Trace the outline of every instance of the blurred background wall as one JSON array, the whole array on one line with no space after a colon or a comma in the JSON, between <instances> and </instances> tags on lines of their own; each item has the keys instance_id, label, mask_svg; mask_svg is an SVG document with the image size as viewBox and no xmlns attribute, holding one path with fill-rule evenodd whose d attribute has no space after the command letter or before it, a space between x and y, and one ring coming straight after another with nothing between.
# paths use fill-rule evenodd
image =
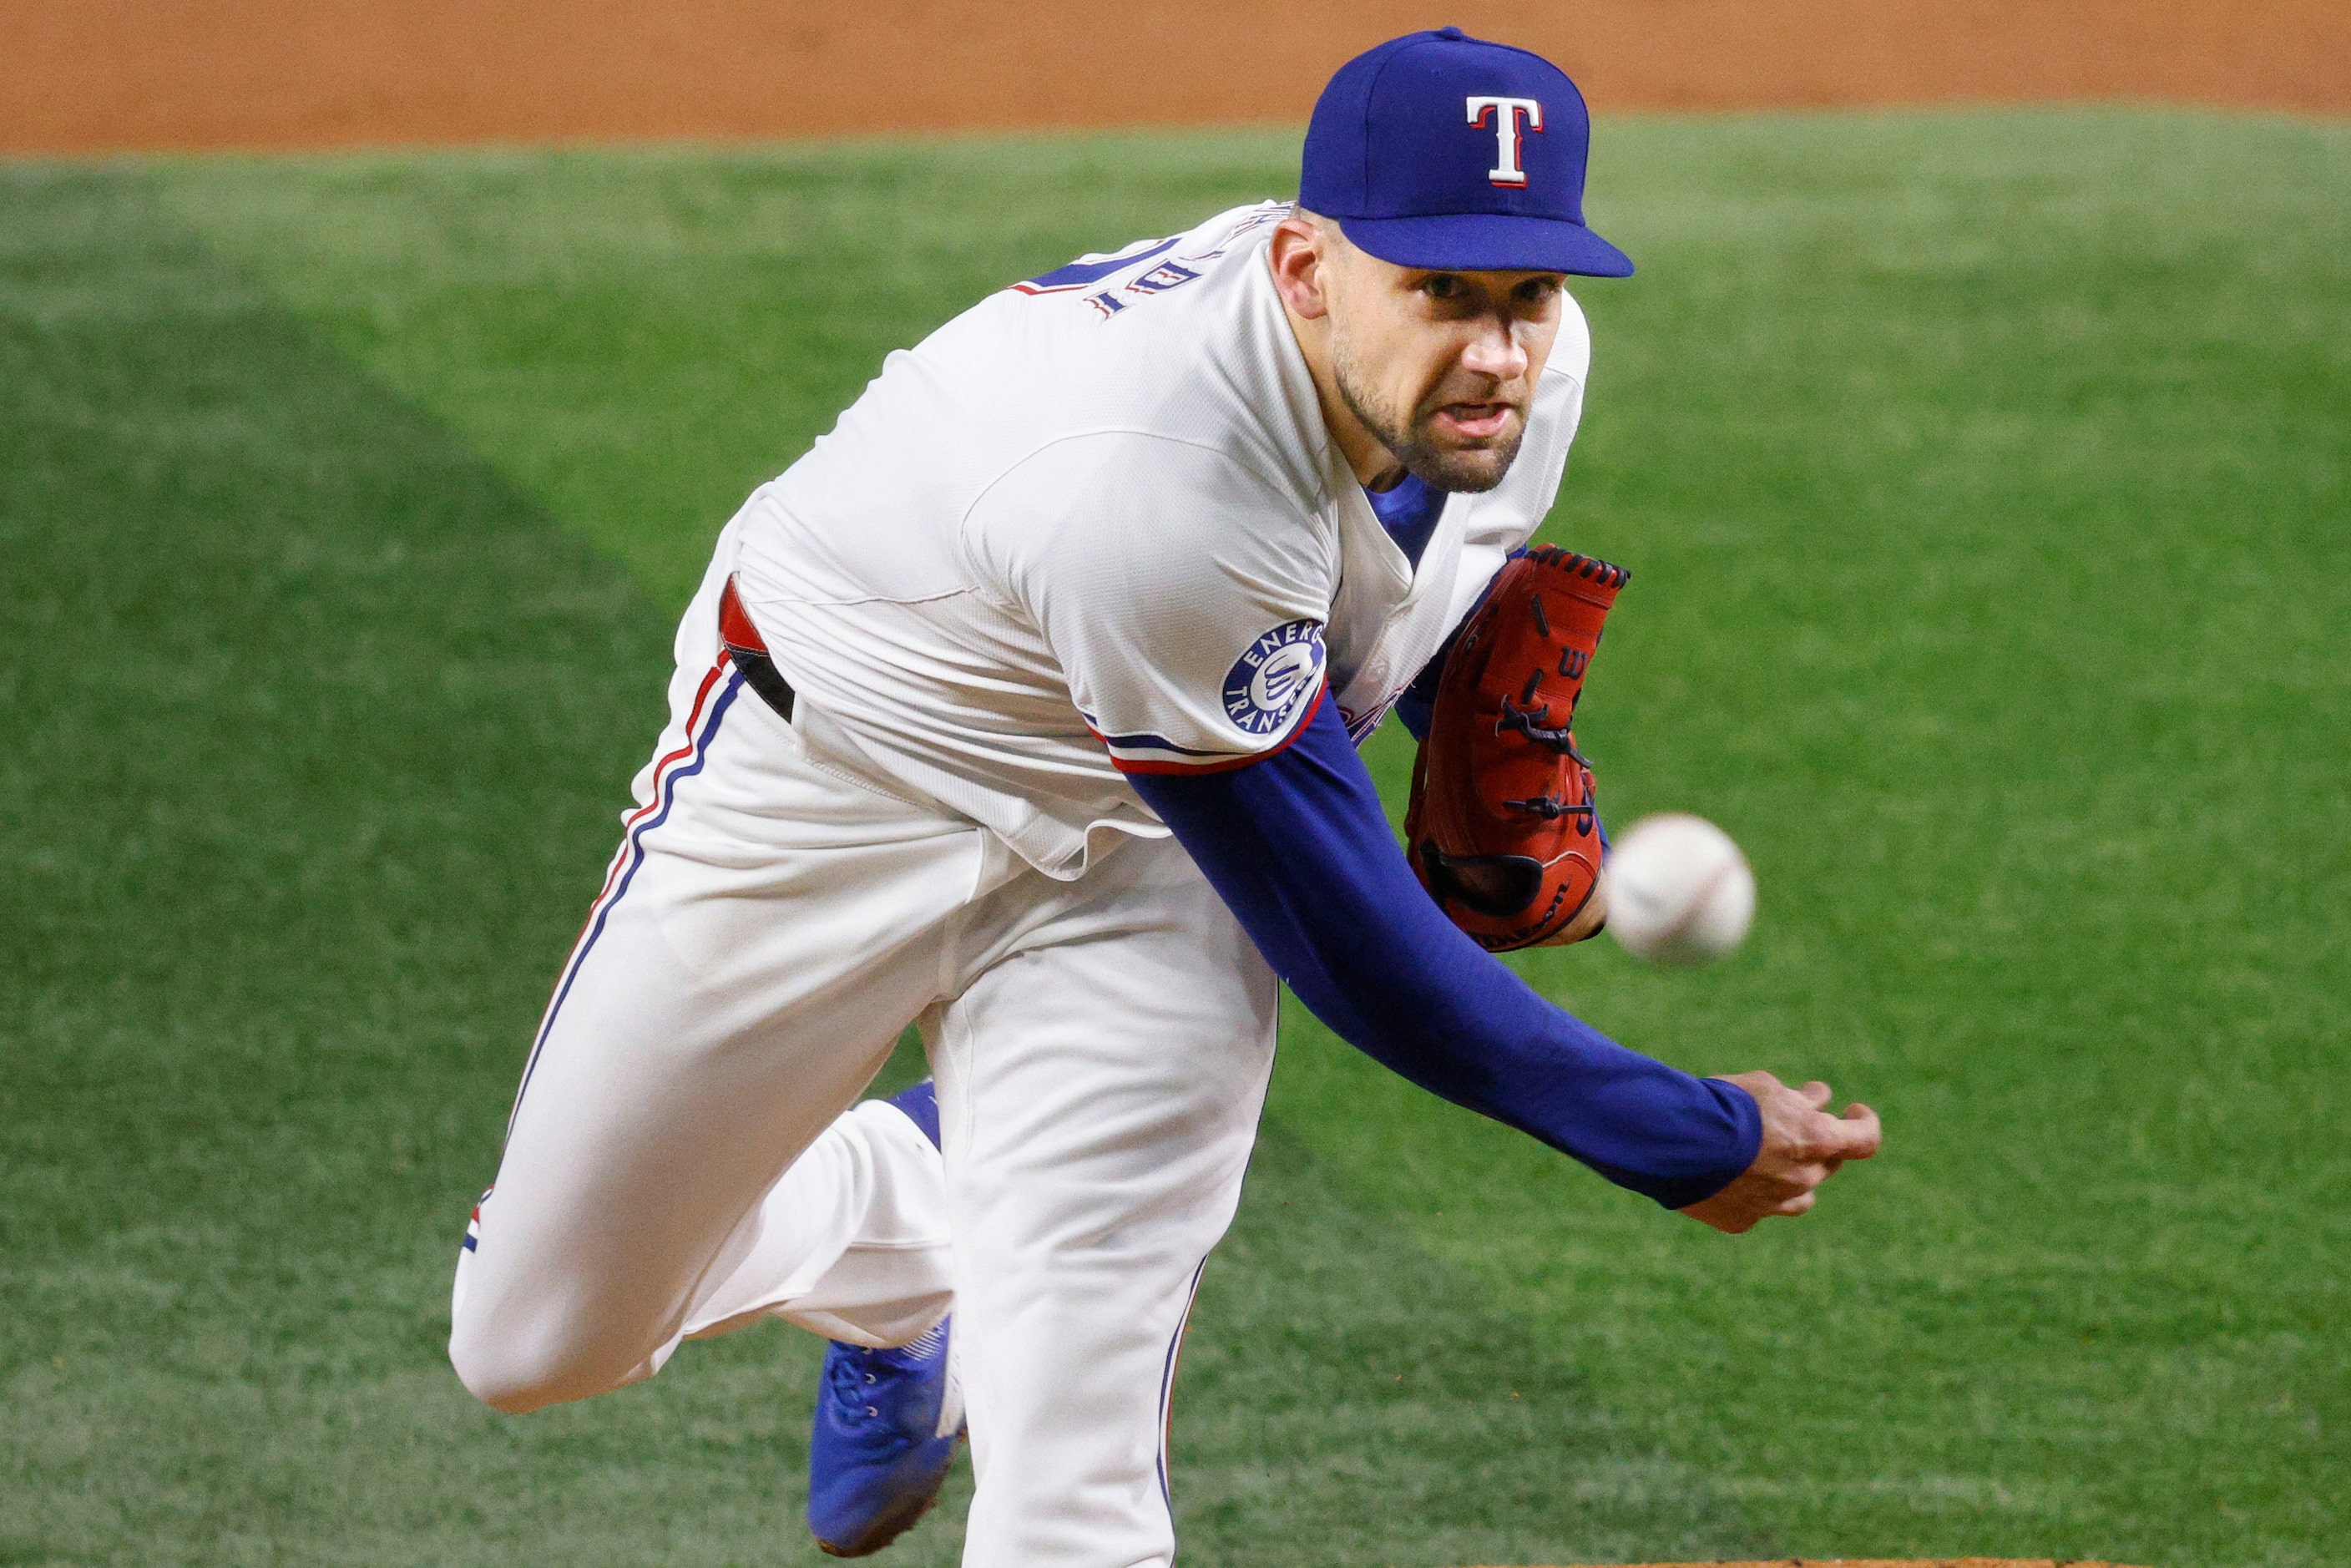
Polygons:
<instances>
[{"instance_id":1,"label":"blurred background wall","mask_svg":"<svg viewBox=\"0 0 2351 1568\"><path fill-rule=\"evenodd\" d=\"M1115 126L1302 120L1322 81L1349 55L1398 31L1447 23L1543 51L1568 67L1604 110L2122 99L2332 112L2351 109L2351 0L1559 0L1508 6L1485 0L1198 0L1193 5L1047 5L982 0L0 0L0 152L784 135L1029 126Z\"/></svg>"}]
</instances>

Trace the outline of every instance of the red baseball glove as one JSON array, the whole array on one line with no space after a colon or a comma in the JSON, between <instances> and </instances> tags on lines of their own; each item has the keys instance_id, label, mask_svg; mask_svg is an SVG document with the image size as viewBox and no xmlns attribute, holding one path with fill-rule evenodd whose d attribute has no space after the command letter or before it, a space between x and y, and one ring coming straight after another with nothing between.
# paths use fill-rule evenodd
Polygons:
<instances>
[{"instance_id":1,"label":"red baseball glove","mask_svg":"<svg viewBox=\"0 0 2351 1568\"><path fill-rule=\"evenodd\" d=\"M1599 931L1605 919L1605 899L1598 891L1602 851L1592 768L1574 746L1571 721L1607 613L1630 574L1621 568L1555 548L1543 546L1511 559L1456 639L1438 686L1430 730L1417 756L1405 825L1408 859L1423 884L1451 920L1489 951L1574 942Z\"/></svg>"}]
</instances>

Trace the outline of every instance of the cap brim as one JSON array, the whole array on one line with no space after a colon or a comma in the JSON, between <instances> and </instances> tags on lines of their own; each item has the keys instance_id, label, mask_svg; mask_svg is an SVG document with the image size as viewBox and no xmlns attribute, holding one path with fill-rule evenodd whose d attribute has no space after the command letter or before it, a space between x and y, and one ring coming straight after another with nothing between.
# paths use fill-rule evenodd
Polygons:
<instances>
[{"instance_id":1,"label":"cap brim","mask_svg":"<svg viewBox=\"0 0 2351 1568\"><path fill-rule=\"evenodd\" d=\"M1565 220L1499 214L1468 214L1383 218L1343 218L1338 221L1344 235L1365 252L1398 266L1454 271L1487 270L1557 272L1583 276L1615 277L1633 275L1634 264L1624 253L1583 225Z\"/></svg>"}]
</instances>

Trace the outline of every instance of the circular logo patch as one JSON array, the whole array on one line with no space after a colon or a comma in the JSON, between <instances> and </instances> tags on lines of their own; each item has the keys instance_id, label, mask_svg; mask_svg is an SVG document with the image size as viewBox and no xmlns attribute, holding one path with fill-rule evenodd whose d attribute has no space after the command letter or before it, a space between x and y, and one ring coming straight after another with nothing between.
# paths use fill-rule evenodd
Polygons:
<instances>
[{"instance_id":1,"label":"circular logo patch","mask_svg":"<svg viewBox=\"0 0 2351 1568\"><path fill-rule=\"evenodd\" d=\"M1301 703L1315 690L1324 664L1323 626L1320 622L1302 618L1273 628L1259 635L1233 664L1224 683L1222 695L1226 715L1243 731L1255 737L1277 733L1290 718Z\"/></svg>"}]
</instances>

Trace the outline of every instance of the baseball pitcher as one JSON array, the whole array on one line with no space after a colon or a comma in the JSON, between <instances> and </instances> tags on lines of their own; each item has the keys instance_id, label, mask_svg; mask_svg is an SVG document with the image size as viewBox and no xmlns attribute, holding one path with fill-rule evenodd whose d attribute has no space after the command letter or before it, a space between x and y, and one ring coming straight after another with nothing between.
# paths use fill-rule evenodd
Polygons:
<instances>
[{"instance_id":1,"label":"baseball pitcher","mask_svg":"<svg viewBox=\"0 0 2351 1568\"><path fill-rule=\"evenodd\" d=\"M1271 1066L1281 982L1346 1040L1427 1090L1520 1129L1655 1201L1729 1232L1805 1209L1839 1163L1876 1151L1876 1116L1758 1072L1701 1081L1612 1042L1529 989L1491 951L1587 936L1605 918L1602 824L1570 721L1622 570L1528 541L1552 503L1584 399L1589 339L1564 279L1633 270L1581 217L1589 120L1574 85L1542 58L1447 29L1393 39L1342 68L1313 110L1298 201L1249 206L1011 285L887 362L832 431L731 520L677 635L670 714L608 873L529 1051L502 1159L459 1254L450 1355L470 1391L515 1413L608 1391L654 1374L683 1341L778 1315L831 1340L816 1419L809 1521L827 1552L876 1552L927 1509L967 1432L977 1476L964 1561L974 1568L1133 1568L1174 1561L1164 1436L1180 1333L1205 1261L1233 1216ZM1425 737L1408 849L1398 848L1355 746L1392 710ZM920 1026L935 1079L893 1102L858 1100L909 1023Z\"/></svg>"}]
</instances>

